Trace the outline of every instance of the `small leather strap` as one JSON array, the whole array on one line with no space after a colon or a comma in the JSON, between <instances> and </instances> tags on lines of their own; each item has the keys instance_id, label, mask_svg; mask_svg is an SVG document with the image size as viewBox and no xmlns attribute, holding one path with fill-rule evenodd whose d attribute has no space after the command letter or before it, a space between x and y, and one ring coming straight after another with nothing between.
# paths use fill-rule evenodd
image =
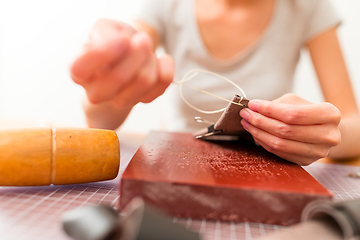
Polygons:
<instances>
[{"instance_id":1,"label":"small leather strap","mask_svg":"<svg viewBox=\"0 0 360 240\"><path fill-rule=\"evenodd\" d=\"M235 102L242 104L244 106L236 105L238 104L229 103L226 109L216 123L215 122L214 128L215 130L219 130L223 131L219 134L228 135L238 135L242 134L245 130L240 123L241 119L242 119L239 113L241 110L248 107L249 100L245 98L240 97L239 95L235 95L232 101Z\"/></svg>"},{"instance_id":2,"label":"small leather strap","mask_svg":"<svg viewBox=\"0 0 360 240\"><path fill-rule=\"evenodd\" d=\"M245 137L251 136L242 126L240 122L242 118L241 117L239 112L244 108L248 108L249 99L242 97L238 95L235 95L231 103L229 103L227 107L216 123L212 125L205 129L199 131L194 134L196 138L205 139L223 140L223 139L227 140L229 139L233 140ZM235 136L235 138L223 138L215 137L220 135L225 136ZM232 102L240 103L242 105L235 104Z\"/></svg>"}]
</instances>

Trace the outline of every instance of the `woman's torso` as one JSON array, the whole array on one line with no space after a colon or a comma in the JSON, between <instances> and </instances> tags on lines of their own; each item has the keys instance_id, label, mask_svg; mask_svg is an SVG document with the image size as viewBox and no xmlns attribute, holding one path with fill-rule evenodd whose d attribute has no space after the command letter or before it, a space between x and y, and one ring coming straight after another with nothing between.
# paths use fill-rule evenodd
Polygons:
<instances>
[{"instance_id":1,"label":"woman's torso","mask_svg":"<svg viewBox=\"0 0 360 240\"><path fill-rule=\"evenodd\" d=\"M151 0L148 4L145 15L139 15L140 20L147 22L159 32L162 44L166 52L172 55L176 64L175 80L179 80L191 69L206 69L217 73L233 81L243 89L249 99L257 98L271 100L275 99L292 90L293 78L300 55L300 50L309 36L307 27L309 14L314 6L309 6L308 1L298 0L278 0L270 1L258 11L264 16L256 17L242 17L235 14L245 13L240 10L233 12L234 18L238 18L239 32L234 32L237 26L230 21L231 16L221 16L225 11L220 10L213 12L205 8L210 1L200 0ZM165 94L167 101L164 111L166 130L183 131L192 131L204 127L193 121L196 115L215 122L221 114L206 115L201 114L187 106L181 98L179 92L179 86L172 84ZM206 74L195 78L188 84L228 99L239 93L237 89L221 80L213 81L211 77ZM197 107L207 110L219 109L227 105L227 102L199 93L183 86L184 97ZM252 30L247 36L243 36L246 29L245 21L240 20L254 21ZM153 14L149 12L151 2L157 4ZM221 24L228 23L228 28L221 29ZM215 37L208 37L212 35L211 31L215 31ZM226 29L231 29L230 33L226 33ZM317 2L323 2L327 0L319 0ZM238 43L235 38L240 38ZM329 20L328 25L333 23ZM334 21L339 19L333 17Z\"/></svg>"}]
</instances>

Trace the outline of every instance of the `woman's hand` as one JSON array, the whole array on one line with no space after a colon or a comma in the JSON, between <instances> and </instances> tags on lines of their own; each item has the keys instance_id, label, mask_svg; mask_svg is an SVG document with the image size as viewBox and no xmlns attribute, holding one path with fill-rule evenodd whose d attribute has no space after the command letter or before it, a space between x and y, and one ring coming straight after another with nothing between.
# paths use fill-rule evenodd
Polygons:
<instances>
[{"instance_id":1,"label":"woman's hand","mask_svg":"<svg viewBox=\"0 0 360 240\"><path fill-rule=\"evenodd\" d=\"M79 56L75 60L71 68L71 75L74 81L83 86L86 91L89 102L93 104L107 103L111 103L118 109L126 109L130 108L139 102L150 102L163 93L173 79L174 71L174 66L172 58L167 56L158 59L153 52L153 42L147 33L139 33L132 27L124 23L112 20L103 19L98 21L92 29L88 43L85 45L83 53Z\"/></svg>"},{"instance_id":2,"label":"woman's hand","mask_svg":"<svg viewBox=\"0 0 360 240\"><path fill-rule=\"evenodd\" d=\"M281 97L273 101L257 100L250 100L248 109L244 109L239 113L243 119L241 121L242 126L253 136L254 140L267 150L286 160L302 165L308 165L315 161L328 155L330 149L340 143L341 137L339 129L339 125L341 118L341 113L335 106L329 103L325 103L313 104L293 94L286 94Z\"/></svg>"}]
</instances>

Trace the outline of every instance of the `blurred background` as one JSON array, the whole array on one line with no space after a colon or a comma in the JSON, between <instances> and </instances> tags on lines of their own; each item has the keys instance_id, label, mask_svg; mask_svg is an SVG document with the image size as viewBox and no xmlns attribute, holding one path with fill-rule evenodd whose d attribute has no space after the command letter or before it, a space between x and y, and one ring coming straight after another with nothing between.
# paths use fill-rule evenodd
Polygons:
<instances>
[{"instance_id":1,"label":"blurred background","mask_svg":"<svg viewBox=\"0 0 360 240\"><path fill-rule=\"evenodd\" d=\"M67 0L57 1L35 0L0 0L0 127L9 125L30 126L55 126L82 127L86 126L81 104L84 93L83 89L72 81L69 74L69 67L72 61L81 49L87 38L89 30L96 20L100 18L111 18L124 21L130 21L132 15L139 4L139 0L126 1L122 0ZM339 35L359 106L360 105L360 16L358 12L360 8L360 0L332 0L343 19L343 23L339 30ZM163 102L158 101L148 104L138 104L120 130L127 132L145 133L152 129L161 129L162 123L158 115L165 114L161 110ZM322 97L308 54L304 50L297 72L294 92L304 98L312 102L322 102Z\"/></svg>"}]
</instances>

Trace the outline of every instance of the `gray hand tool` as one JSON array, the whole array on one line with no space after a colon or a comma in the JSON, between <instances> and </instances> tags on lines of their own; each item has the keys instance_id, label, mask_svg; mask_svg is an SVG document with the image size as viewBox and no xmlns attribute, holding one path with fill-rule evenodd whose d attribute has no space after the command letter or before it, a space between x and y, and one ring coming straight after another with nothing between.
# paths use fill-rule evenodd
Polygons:
<instances>
[{"instance_id":1,"label":"gray hand tool","mask_svg":"<svg viewBox=\"0 0 360 240\"><path fill-rule=\"evenodd\" d=\"M120 215L112 207L103 205L93 206L75 209L68 212L63 215L63 227L66 233L77 240L164 240L201 240L199 234L191 231L180 225L173 223L171 218L166 217L148 205L140 198L136 198L129 203Z\"/></svg>"},{"instance_id":2,"label":"gray hand tool","mask_svg":"<svg viewBox=\"0 0 360 240\"><path fill-rule=\"evenodd\" d=\"M286 240L290 239L295 240L323 240L360 240L360 198L359 200L340 202L335 203L331 201L316 201L307 205L303 211L302 216L302 223L298 224L279 232L271 234L268 236L259 238L255 240Z\"/></svg>"},{"instance_id":3,"label":"gray hand tool","mask_svg":"<svg viewBox=\"0 0 360 240\"><path fill-rule=\"evenodd\" d=\"M166 217L146 204L142 199L138 198L131 201L119 215L116 210L108 206L102 205L75 209L64 214L63 219L63 227L68 234L75 239L80 240L169 240L181 240L185 239L190 240L201 240L200 235L172 222L170 218ZM305 239L310 240L360 240L360 198L359 200L340 202L335 203L331 201L315 201L306 206L302 215L302 223L293 226L276 233L271 234L265 237L258 238L257 240L301 240Z\"/></svg>"}]
</instances>

